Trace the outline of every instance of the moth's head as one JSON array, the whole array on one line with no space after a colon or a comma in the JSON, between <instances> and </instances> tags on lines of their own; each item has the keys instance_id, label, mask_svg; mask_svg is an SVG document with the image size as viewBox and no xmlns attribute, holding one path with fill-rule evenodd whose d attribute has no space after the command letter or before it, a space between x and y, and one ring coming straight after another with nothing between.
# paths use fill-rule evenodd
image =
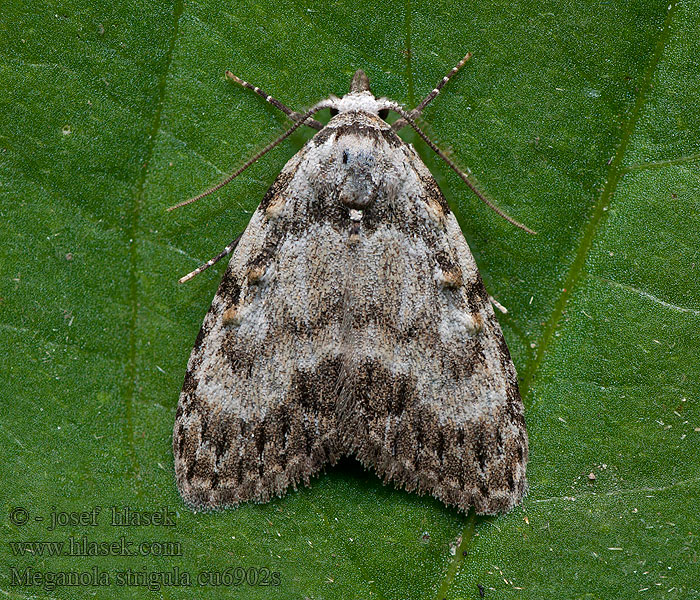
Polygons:
<instances>
[{"instance_id":1,"label":"moth's head","mask_svg":"<svg viewBox=\"0 0 700 600\"><path fill-rule=\"evenodd\" d=\"M371 92L370 88L369 79L362 69L358 69L355 73L352 79L350 86L350 94L356 93L367 92Z\"/></svg>"},{"instance_id":2,"label":"moth's head","mask_svg":"<svg viewBox=\"0 0 700 600\"><path fill-rule=\"evenodd\" d=\"M388 101L384 98L376 99L372 93L370 87L369 79L362 69L358 69L353 76L350 86L350 92L341 98L331 98L332 103L331 108L331 115L334 116L340 113L354 111L362 111L372 114L379 115L382 119L386 119L389 109L385 107Z\"/></svg>"}]
</instances>

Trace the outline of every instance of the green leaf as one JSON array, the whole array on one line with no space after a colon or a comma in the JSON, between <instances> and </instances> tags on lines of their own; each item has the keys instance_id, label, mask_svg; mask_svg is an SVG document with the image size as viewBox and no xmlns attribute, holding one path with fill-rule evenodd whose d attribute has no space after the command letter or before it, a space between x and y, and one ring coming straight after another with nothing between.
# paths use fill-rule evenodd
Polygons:
<instances>
[{"instance_id":1,"label":"green leaf","mask_svg":"<svg viewBox=\"0 0 700 600\"><path fill-rule=\"evenodd\" d=\"M700 161L697 96L700 92L697 2L462 2L398 3L218 2L11 2L4 3L0 28L0 218L0 333L5 350L0 356L1 591L11 598L402 598L429 599L486 598L699 598L697 497L700 493L700 254ZM475 56L424 113L427 129L506 211L540 233L530 237L487 210L422 143L416 145L434 172L464 230L491 294L510 310L501 321L521 379L531 444L530 492L522 507L501 518L466 517L432 499L395 490L349 459L283 499L219 513L195 514L184 507L175 489L170 445L175 409L189 351L225 266L220 264L181 287L176 279L210 257L239 233L277 172L312 133L296 134L222 191L172 215L164 208L211 186L284 129L286 119L259 97L224 80L227 67L298 110L330 94L344 94L355 68L367 71L375 92L413 107L469 49ZM67 544L73 541L161 544L131 556L50 556L48 548L26 552L16 542L55 541ZM123 527L109 523L111 507L166 512L177 524ZM88 579L53 588L51 577L70 570ZM252 576L274 582L279 573L279 586L248 585ZM237 567L245 567L249 581L236 586ZM192 586L169 585L189 573ZM52 513L67 521L51 531Z\"/></svg>"}]
</instances>

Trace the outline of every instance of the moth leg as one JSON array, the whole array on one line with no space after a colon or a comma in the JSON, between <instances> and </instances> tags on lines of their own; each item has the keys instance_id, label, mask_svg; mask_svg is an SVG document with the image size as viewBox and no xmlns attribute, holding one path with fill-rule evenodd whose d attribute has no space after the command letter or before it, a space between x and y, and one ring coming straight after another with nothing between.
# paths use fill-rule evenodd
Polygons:
<instances>
[{"instance_id":1,"label":"moth leg","mask_svg":"<svg viewBox=\"0 0 700 600\"><path fill-rule=\"evenodd\" d=\"M471 52L466 55L454 68L453 67L450 71L437 85L421 102L417 107L410 112L411 116L414 118L420 115L423 110L440 92L442 88L464 65L472 56ZM391 128L396 132L409 124L405 119L402 118L395 121Z\"/></svg>"},{"instance_id":2,"label":"moth leg","mask_svg":"<svg viewBox=\"0 0 700 600\"><path fill-rule=\"evenodd\" d=\"M215 264L217 262L232 252L238 244L242 234L239 234L231 243L226 246L222 252L199 267L181 278L180 277L179 283L184 283Z\"/></svg>"},{"instance_id":3,"label":"moth leg","mask_svg":"<svg viewBox=\"0 0 700 600\"><path fill-rule=\"evenodd\" d=\"M299 119L302 115L300 112L294 111L258 87L251 84L239 78L230 71L226 70L225 74L228 79L237 83L243 87L253 91L295 121ZM309 119L305 124L317 130L321 130L324 127L322 123L314 119Z\"/></svg>"},{"instance_id":4,"label":"moth leg","mask_svg":"<svg viewBox=\"0 0 700 600\"><path fill-rule=\"evenodd\" d=\"M489 296L489 300L494 307L498 309L501 313L506 314L508 313L508 309L497 301L493 296Z\"/></svg>"}]
</instances>

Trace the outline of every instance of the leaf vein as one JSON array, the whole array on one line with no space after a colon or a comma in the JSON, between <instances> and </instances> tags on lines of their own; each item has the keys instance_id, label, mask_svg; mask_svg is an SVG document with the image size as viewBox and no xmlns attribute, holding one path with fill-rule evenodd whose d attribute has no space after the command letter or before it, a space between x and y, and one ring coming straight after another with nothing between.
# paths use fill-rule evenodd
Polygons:
<instances>
[{"instance_id":1,"label":"leaf vein","mask_svg":"<svg viewBox=\"0 0 700 600\"><path fill-rule=\"evenodd\" d=\"M629 166L621 169L621 173L624 174L631 172L655 169L664 168L664 167L691 163L700 162L700 153L669 159L647 162Z\"/></svg>"},{"instance_id":2,"label":"leaf vein","mask_svg":"<svg viewBox=\"0 0 700 600\"><path fill-rule=\"evenodd\" d=\"M139 315L138 276L138 247L135 241L138 234L149 163L153 155L156 138L160 129L161 116L164 104L167 75L170 68L179 31L179 21L184 9L183 0L175 0L173 7L174 25L163 68L158 81L158 94L157 103L147 141L146 154L135 190L132 208L132 215L129 232L130 253L129 282L129 294L131 309L129 328L129 355L127 364L128 382L125 397L125 428L126 450L132 469L131 476L139 471L135 445L133 417L133 407L138 387L137 352L137 326Z\"/></svg>"},{"instance_id":3,"label":"leaf vein","mask_svg":"<svg viewBox=\"0 0 700 600\"><path fill-rule=\"evenodd\" d=\"M582 498L599 497L611 497L629 494L633 494L643 492L663 492L680 487L689 486L695 484L700 483L700 477L678 481L666 486L656 487L644 487L616 490L604 493L588 492L575 496L557 496L544 498L536 500L532 500L533 503L541 503L552 502L560 500L566 500L575 501Z\"/></svg>"},{"instance_id":4,"label":"leaf vein","mask_svg":"<svg viewBox=\"0 0 700 600\"><path fill-rule=\"evenodd\" d=\"M676 305L665 301L647 292L636 287L616 282L599 276L591 275L591 277L607 284L611 286L616 287L635 293L664 307L679 312L692 314L700 317L700 310Z\"/></svg>"}]
</instances>

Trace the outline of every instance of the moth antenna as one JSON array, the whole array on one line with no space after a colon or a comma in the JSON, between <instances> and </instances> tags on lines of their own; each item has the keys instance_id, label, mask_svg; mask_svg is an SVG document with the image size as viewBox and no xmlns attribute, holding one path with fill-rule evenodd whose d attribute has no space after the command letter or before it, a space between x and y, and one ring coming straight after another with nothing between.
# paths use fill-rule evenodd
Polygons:
<instances>
[{"instance_id":1,"label":"moth antenna","mask_svg":"<svg viewBox=\"0 0 700 600\"><path fill-rule=\"evenodd\" d=\"M450 70L450 71L423 100L412 112L416 113L416 116L420 114L423 110L440 92L440 91L453 76L457 74L460 70L472 56L471 52L468 52L457 65Z\"/></svg>"},{"instance_id":2,"label":"moth antenna","mask_svg":"<svg viewBox=\"0 0 700 600\"><path fill-rule=\"evenodd\" d=\"M454 162L422 131L413 119L410 113L398 104L393 102L386 105L386 106L400 115L419 135L434 152L463 180L479 199L500 216L512 224L529 233L535 235L537 232L520 223L511 217L485 197L464 172L460 170Z\"/></svg>"},{"instance_id":3,"label":"moth antenna","mask_svg":"<svg viewBox=\"0 0 700 600\"><path fill-rule=\"evenodd\" d=\"M186 275L179 279L178 283L184 283L195 277L197 275L210 267L229 254L235 249L238 244L242 234L239 234L230 244L226 246L222 252L199 267Z\"/></svg>"},{"instance_id":4,"label":"moth antenna","mask_svg":"<svg viewBox=\"0 0 700 600\"><path fill-rule=\"evenodd\" d=\"M194 197L168 208L167 212L192 203L217 191L226 185L268 152L274 148L308 120L312 116L317 112L329 106L329 100L324 100L305 113L284 133L256 154L233 173L214 186Z\"/></svg>"},{"instance_id":5,"label":"moth antenna","mask_svg":"<svg viewBox=\"0 0 700 600\"><path fill-rule=\"evenodd\" d=\"M240 85L245 88L253 91L295 121L302 117L301 113L294 111L258 87L251 84L241 79L228 70L224 73L228 79ZM323 129L324 125L315 119L309 119L305 124L317 130Z\"/></svg>"},{"instance_id":6,"label":"moth antenna","mask_svg":"<svg viewBox=\"0 0 700 600\"><path fill-rule=\"evenodd\" d=\"M454 67L450 71L437 85L421 102L417 107L410 112L411 116L415 118L420 115L423 110L440 92L440 91L453 76L457 74L460 70L472 56L472 55L469 51L460 62ZM397 131L404 127L409 123L404 119L398 119L392 126L393 131Z\"/></svg>"}]
</instances>

